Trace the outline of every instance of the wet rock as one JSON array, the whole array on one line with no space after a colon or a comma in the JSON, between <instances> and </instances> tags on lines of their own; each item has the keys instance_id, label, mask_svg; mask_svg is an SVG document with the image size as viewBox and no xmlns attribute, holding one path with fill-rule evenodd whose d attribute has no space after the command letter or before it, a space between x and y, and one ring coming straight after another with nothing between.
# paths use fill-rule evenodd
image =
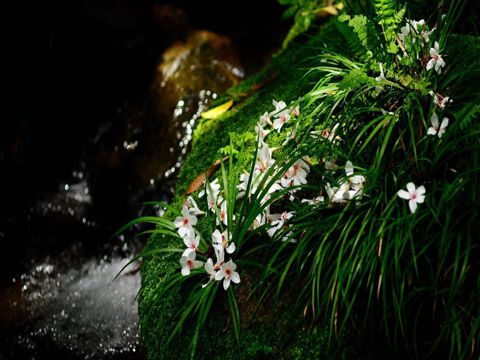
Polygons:
<instances>
[{"instance_id":1,"label":"wet rock","mask_svg":"<svg viewBox=\"0 0 480 360\"><path fill-rule=\"evenodd\" d=\"M221 35L206 31L192 31L184 41L180 41L174 44L165 51L157 68L154 82L152 86L153 108L158 119L168 119L157 123L161 130L168 134L167 139L174 139L173 142L165 141L159 144L162 152L169 154L169 167L165 173L167 177L173 173L179 167L191 138L193 128L198 117L208 106L210 101L219 94L238 82L243 76L243 71L234 46L229 38Z\"/></svg>"},{"instance_id":2,"label":"wet rock","mask_svg":"<svg viewBox=\"0 0 480 360\"><path fill-rule=\"evenodd\" d=\"M100 214L118 208L134 208L149 191L152 199L161 200L160 194L172 194L172 182L168 181L180 166L187 149L197 119L206 108L211 100L237 82L243 75L234 47L227 37L206 31L192 31L185 40L176 42L164 52L157 67L149 98L146 103L128 103L118 109L118 120L102 125L94 141L96 145L93 156L92 187L92 197L99 203L105 204L105 208L99 207Z\"/></svg>"}]
</instances>

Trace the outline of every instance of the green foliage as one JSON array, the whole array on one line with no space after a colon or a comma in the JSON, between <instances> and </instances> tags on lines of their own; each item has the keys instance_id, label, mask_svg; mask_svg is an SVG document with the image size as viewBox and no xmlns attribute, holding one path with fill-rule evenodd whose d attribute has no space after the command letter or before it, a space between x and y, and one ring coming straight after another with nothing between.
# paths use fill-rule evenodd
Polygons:
<instances>
[{"instance_id":1,"label":"green foliage","mask_svg":"<svg viewBox=\"0 0 480 360\"><path fill-rule=\"evenodd\" d=\"M398 10L398 5L397 1L393 0L372 0L377 14L378 19L378 23L382 28L384 37L385 37L387 48L387 52L392 54L396 54L398 52L398 48L396 44L396 38L399 26L403 21L406 10L405 6Z\"/></svg>"},{"instance_id":2,"label":"green foliage","mask_svg":"<svg viewBox=\"0 0 480 360\"><path fill-rule=\"evenodd\" d=\"M179 176L176 198L164 218L171 219L182 204L181 194L192 180L215 160L228 154L229 160L218 174L230 202L235 202L237 174L250 168L256 145L253 129L258 118L268 108L271 99L296 100L301 96L301 121L294 123L297 138L278 152L279 168L272 169L271 175L278 177L299 156L309 154L312 160L311 183L299 190L303 197L326 195L325 183L337 184L344 179L343 166L348 159L355 164L355 173L365 176L365 196L342 205L326 202L310 206L295 201L285 205L296 212L291 235L299 241L295 244L279 241L285 232L271 239L262 235L262 229L252 232L246 230L262 208L263 189L234 206L239 217L232 231L239 244L239 264L246 275L241 284L225 294L209 286L203 293L192 282L179 283L177 254L168 250L178 247L178 239L161 232L154 234L146 248L139 308L143 335L151 358L187 358L193 353L179 350L192 338L199 358L358 358L385 355L371 354L380 343L385 345L389 357L410 358L440 357L465 358L478 356L480 294L478 238L480 158L479 90L478 37L452 37L449 32L453 25L437 28L426 45L407 39L401 44L393 36L403 24L404 8L395 1L375 1L374 15L367 11L354 11L327 26L305 46L280 54L270 68L232 91L241 92L264 79L272 69L280 72L279 78L218 119L202 122L195 131L193 147ZM426 199L413 215L397 193L409 180L427 188ZM438 39L447 65L441 76L425 70L429 47ZM425 135L434 111L451 119L443 138ZM435 109L429 89L455 99L445 110ZM339 140L334 141L311 137L312 131L331 131L337 123ZM353 350L363 346L359 332L376 339L375 345L359 354ZM206 237L215 225L215 219L205 217L197 228ZM280 147L284 138L273 132L271 145ZM336 174L324 167L325 160L336 161ZM392 41L405 47L393 57ZM459 3L455 0L446 18L451 18ZM306 77L294 68L310 67ZM382 67L385 78L378 77ZM317 56L307 56L316 50Z\"/></svg>"}]
</instances>

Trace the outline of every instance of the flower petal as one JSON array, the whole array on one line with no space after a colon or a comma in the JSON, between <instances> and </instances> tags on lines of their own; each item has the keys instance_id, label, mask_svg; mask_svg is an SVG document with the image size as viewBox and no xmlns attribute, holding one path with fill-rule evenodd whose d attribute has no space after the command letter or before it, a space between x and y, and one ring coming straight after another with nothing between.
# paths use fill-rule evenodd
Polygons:
<instances>
[{"instance_id":1,"label":"flower petal","mask_svg":"<svg viewBox=\"0 0 480 360\"><path fill-rule=\"evenodd\" d=\"M431 70L434 66L435 62L434 59L432 59L427 63L426 68L427 70Z\"/></svg>"},{"instance_id":2,"label":"flower petal","mask_svg":"<svg viewBox=\"0 0 480 360\"><path fill-rule=\"evenodd\" d=\"M190 275L190 268L187 266L183 266L181 270L181 272L183 276L187 276Z\"/></svg>"},{"instance_id":3,"label":"flower petal","mask_svg":"<svg viewBox=\"0 0 480 360\"><path fill-rule=\"evenodd\" d=\"M178 235L179 233L180 237L184 237L188 234L189 230L189 228L187 227L180 227L178 230Z\"/></svg>"},{"instance_id":4,"label":"flower petal","mask_svg":"<svg viewBox=\"0 0 480 360\"><path fill-rule=\"evenodd\" d=\"M183 225L183 217L176 217L176 219L174 221L174 225L178 228L182 227Z\"/></svg>"},{"instance_id":5,"label":"flower petal","mask_svg":"<svg viewBox=\"0 0 480 360\"><path fill-rule=\"evenodd\" d=\"M233 242L227 247L226 252L230 254L231 254L235 251L236 247L234 242Z\"/></svg>"},{"instance_id":6,"label":"flower petal","mask_svg":"<svg viewBox=\"0 0 480 360\"><path fill-rule=\"evenodd\" d=\"M431 117L431 122L432 126L436 129L438 129L439 125L439 119L437 114L433 113Z\"/></svg>"},{"instance_id":7,"label":"flower petal","mask_svg":"<svg viewBox=\"0 0 480 360\"><path fill-rule=\"evenodd\" d=\"M222 280L224 277L223 272L221 271L217 271L215 274L215 280L218 281Z\"/></svg>"},{"instance_id":8,"label":"flower petal","mask_svg":"<svg viewBox=\"0 0 480 360\"><path fill-rule=\"evenodd\" d=\"M408 200L411 198L411 194L408 192L404 190L399 190L397 193L398 196L403 199Z\"/></svg>"},{"instance_id":9,"label":"flower petal","mask_svg":"<svg viewBox=\"0 0 480 360\"><path fill-rule=\"evenodd\" d=\"M345 171L347 176L349 177L353 175L354 171L353 165L351 161L347 161L346 165L345 166Z\"/></svg>"},{"instance_id":10,"label":"flower petal","mask_svg":"<svg viewBox=\"0 0 480 360\"><path fill-rule=\"evenodd\" d=\"M215 272L213 266L213 261L210 257L205 264L204 267L204 268L207 273L211 275L215 275Z\"/></svg>"},{"instance_id":11,"label":"flower petal","mask_svg":"<svg viewBox=\"0 0 480 360\"><path fill-rule=\"evenodd\" d=\"M415 200L410 200L409 202L409 206L411 213L415 213L417 206L417 204Z\"/></svg>"},{"instance_id":12,"label":"flower petal","mask_svg":"<svg viewBox=\"0 0 480 360\"><path fill-rule=\"evenodd\" d=\"M231 281L238 284L240 281L240 277L238 273L239 272L233 272L231 276Z\"/></svg>"},{"instance_id":13,"label":"flower petal","mask_svg":"<svg viewBox=\"0 0 480 360\"><path fill-rule=\"evenodd\" d=\"M201 267L205 264L201 261L195 260L192 267L194 269L196 269Z\"/></svg>"},{"instance_id":14,"label":"flower petal","mask_svg":"<svg viewBox=\"0 0 480 360\"><path fill-rule=\"evenodd\" d=\"M445 117L445 119L444 117L440 126L440 129L444 129L448 126L449 122L449 119Z\"/></svg>"},{"instance_id":15,"label":"flower petal","mask_svg":"<svg viewBox=\"0 0 480 360\"><path fill-rule=\"evenodd\" d=\"M228 278L224 278L223 283L223 287L225 291L227 290L230 285L230 279Z\"/></svg>"},{"instance_id":16,"label":"flower petal","mask_svg":"<svg viewBox=\"0 0 480 360\"><path fill-rule=\"evenodd\" d=\"M422 185L418 187L417 190L416 189L418 195L422 195L426 193L426 190L424 186Z\"/></svg>"},{"instance_id":17,"label":"flower petal","mask_svg":"<svg viewBox=\"0 0 480 360\"><path fill-rule=\"evenodd\" d=\"M412 182L408 182L410 183L407 183L406 187L409 193L412 194L415 192L416 188L414 183Z\"/></svg>"}]
</instances>

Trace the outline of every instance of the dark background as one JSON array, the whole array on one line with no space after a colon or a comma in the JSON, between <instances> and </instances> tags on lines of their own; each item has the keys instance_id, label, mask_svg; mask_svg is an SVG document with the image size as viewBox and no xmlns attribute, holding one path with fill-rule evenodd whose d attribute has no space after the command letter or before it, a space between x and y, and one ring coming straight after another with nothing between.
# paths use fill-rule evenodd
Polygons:
<instances>
[{"instance_id":1,"label":"dark background","mask_svg":"<svg viewBox=\"0 0 480 360\"><path fill-rule=\"evenodd\" d=\"M127 172L92 174L91 164L100 145L92 144L101 124L118 120L118 113L125 103L140 102L147 98L156 64L163 50L176 39L183 38L189 29L206 29L229 36L235 45L248 74L258 69L268 56L271 49L279 46L288 23L280 20L282 9L274 0L230 2L213 0L205 1L84 0L40 2L5 1L0 4L0 44L1 48L0 85L1 93L0 112L0 240L2 245L0 264L0 283L8 282L12 275L22 270L22 264L34 256L58 251L73 238L84 237L86 242L106 236L118 225L134 217L139 209L132 209L123 201L124 193L131 190ZM30 210L44 194L56 191L61 179L67 179L80 163L93 179L91 192L93 201L92 216L106 225L96 234L57 218L45 218ZM158 15L158 5L172 4L171 16Z\"/></svg>"}]
</instances>

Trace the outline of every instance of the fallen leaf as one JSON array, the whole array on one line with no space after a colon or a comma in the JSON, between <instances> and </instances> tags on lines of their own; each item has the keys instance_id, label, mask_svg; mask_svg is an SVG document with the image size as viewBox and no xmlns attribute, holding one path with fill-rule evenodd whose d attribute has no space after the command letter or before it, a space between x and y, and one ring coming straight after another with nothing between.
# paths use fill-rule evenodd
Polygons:
<instances>
[{"instance_id":1,"label":"fallen leaf","mask_svg":"<svg viewBox=\"0 0 480 360\"><path fill-rule=\"evenodd\" d=\"M189 185L187 189L184 193L184 195L188 195L198 190L204 185L205 179L211 177L219 168L222 162L226 161L228 159L228 155L222 159L219 159L214 162L207 170L196 177Z\"/></svg>"},{"instance_id":2,"label":"fallen leaf","mask_svg":"<svg viewBox=\"0 0 480 360\"><path fill-rule=\"evenodd\" d=\"M233 104L233 100L229 100L229 101L221 105L202 113L201 116L206 119L213 119L218 117L227 111Z\"/></svg>"}]
</instances>

